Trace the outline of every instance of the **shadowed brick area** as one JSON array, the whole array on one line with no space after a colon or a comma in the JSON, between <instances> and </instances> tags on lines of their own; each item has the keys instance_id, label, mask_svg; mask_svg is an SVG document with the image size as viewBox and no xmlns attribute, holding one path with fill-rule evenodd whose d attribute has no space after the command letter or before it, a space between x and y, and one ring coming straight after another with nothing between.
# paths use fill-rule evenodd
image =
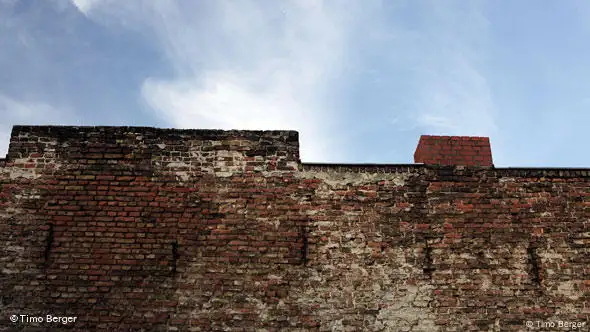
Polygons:
<instances>
[{"instance_id":1,"label":"shadowed brick area","mask_svg":"<svg viewBox=\"0 0 590 332\"><path fill-rule=\"evenodd\" d=\"M525 321L584 323L587 331L590 317L590 229L590 169L499 169L484 161L482 168L472 164L436 165L423 158L425 164L395 165L301 164L297 131L250 131L182 130L135 127L92 127L14 126L7 159L0 161L0 331L360 331L526 331ZM76 323L10 322L11 314L77 316ZM535 331L553 331L558 329L547 325Z\"/></svg>"}]
</instances>

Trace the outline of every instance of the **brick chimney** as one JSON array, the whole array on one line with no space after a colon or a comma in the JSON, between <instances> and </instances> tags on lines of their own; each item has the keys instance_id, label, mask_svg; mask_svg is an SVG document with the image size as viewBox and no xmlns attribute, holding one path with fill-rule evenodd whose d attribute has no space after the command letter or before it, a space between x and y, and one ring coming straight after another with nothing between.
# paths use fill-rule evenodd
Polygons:
<instances>
[{"instance_id":1,"label":"brick chimney","mask_svg":"<svg viewBox=\"0 0 590 332\"><path fill-rule=\"evenodd\" d=\"M493 166L490 142L488 137L449 136L438 136L422 135L414 155L414 162L435 165L453 165L476 166Z\"/></svg>"}]
</instances>

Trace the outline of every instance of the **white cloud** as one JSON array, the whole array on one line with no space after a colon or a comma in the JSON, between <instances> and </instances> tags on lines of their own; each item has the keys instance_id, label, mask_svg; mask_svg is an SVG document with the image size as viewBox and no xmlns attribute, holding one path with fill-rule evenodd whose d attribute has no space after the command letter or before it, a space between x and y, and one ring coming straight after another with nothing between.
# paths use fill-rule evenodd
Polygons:
<instances>
[{"instance_id":1,"label":"white cloud","mask_svg":"<svg viewBox=\"0 0 590 332\"><path fill-rule=\"evenodd\" d=\"M175 1L152 1L148 2L96 0L90 5L77 5L88 17L110 27L134 29L154 41L166 56L175 73L172 77L153 77L146 79L142 87L142 101L162 119L174 127L187 128L254 129L294 129L300 131L301 155L304 161L337 161L345 159L345 130L336 130L334 123L343 115L327 97L339 95L332 90L335 82L348 79L346 70L354 67L350 59L363 60L362 52L380 52L383 62L371 63L381 79L402 80L412 94L392 97L406 102L403 110L393 114L407 120L393 124L399 128L421 127L425 132L434 134L491 135L497 130L494 106L491 93L482 70L482 56L485 50L488 25L480 2L446 1L417 2L399 1L394 3L377 1L339 3L319 0L263 1L236 1L222 0L207 2ZM409 6L416 6L420 24L408 19L395 17ZM362 123L365 114L356 109L353 115ZM408 77L392 76L388 70L408 73Z\"/></svg>"},{"instance_id":2,"label":"white cloud","mask_svg":"<svg viewBox=\"0 0 590 332\"><path fill-rule=\"evenodd\" d=\"M6 126L2 126L1 128L0 126L0 159L4 159L8 151L8 148L10 140L10 132L6 130Z\"/></svg>"},{"instance_id":3,"label":"white cloud","mask_svg":"<svg viewBox=\"0 0 590 332\"><path fill-rule=\"evenodd\" d=\"M90 11L102 2L105 0L71 0L73 4L77 7L79 11L86 15L90 14Z\"/></svg>"},{"instance_id":4,"label":"white cloud","mask_svg":"<svg viewBox=\"0 0 590 332\"><path fill-rule=\"evenodd\" d=\"M66 119L70 119L70 123L75 117L67 111L41 102L16 100L4 94L0 93L0 117L4 120L0 127L0 158L4 158L8 150L10 137L10 133L12 129L8 124L23 125L39 125L64 124Z\"/></svg>"},{"instance_id":5,"label":"white cloud","mask_svg":"<svg viewBox=\"0 0 590 332\"><path fill-rule=\"evenodd\" d=\"M200 2L156 1L135 10L127 5L104 0L90 12L90 17L104 23L108 21L110 25L125 22L144 26L156 38L176 72L173 78L152 77L146 80L142 88L142 98L160 117L176 127L187 128L254 129L292 129L300 131L301 156L304 161L340 160L345 152L336 148L340 139L331 127L339 112L331 108L325 98L331 82L342 70L346 53L350 51L350 36L356 24L362 23L365 13L360 2L348 2L344 4L327 6L324 1L303 0L295 1L224 1ZM82 7L85 13L89 7Z\"/></svg>"}]
</instances>

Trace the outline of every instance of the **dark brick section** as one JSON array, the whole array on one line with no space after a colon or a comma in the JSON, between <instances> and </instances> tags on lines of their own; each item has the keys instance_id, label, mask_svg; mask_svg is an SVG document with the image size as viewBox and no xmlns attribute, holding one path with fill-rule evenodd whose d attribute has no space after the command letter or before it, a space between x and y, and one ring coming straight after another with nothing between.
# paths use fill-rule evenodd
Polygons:
<instances>
[{"instance_id":1,"label":"dark brick section","mask_svg":"<svg viewBox=\"0 0 590 332\"><path fill-rule=\"evenodd\" d=\"M485 137L449 136L436 136L422 135L414 155L414 162L419 163L441 165L489 166L493 165L489 138Z\"/></svg>"},{"instance_id":2,"label":"dark brick section","mask_svg":"<svg viewBox=\"0 0 590 332\"><path fill-rule=\"evenodd\" d=\"M534 322L536 331L570 330L558 324L585 324L575 330L587 331L590 317L590 169L503 169L487 167L424 165L337 165L300 163L296 131L245 131L183 130L125 127L15 127L13 131L8 157L0 167L0 331L412 331L523 331L527 320ZM33 316L77 316L76 323L10 323L12 313Z\"/></svg>"}]
</instances>

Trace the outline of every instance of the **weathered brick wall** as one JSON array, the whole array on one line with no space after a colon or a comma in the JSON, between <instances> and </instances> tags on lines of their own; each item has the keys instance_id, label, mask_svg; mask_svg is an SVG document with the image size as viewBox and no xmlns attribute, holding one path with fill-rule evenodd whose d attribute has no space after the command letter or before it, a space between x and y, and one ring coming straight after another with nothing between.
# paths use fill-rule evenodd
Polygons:
<instances>
[{"instance_id":1,"label":"weathered brick wall","mask_svg":"<svg viewBox=\"0 0 590 332\"><path fill-rule=\"evenodd\" d=\"M354 331L525 331L527 320L540 324L562 321L586 325L578 330L588 330L590 311L590 230L590 170L512 169L416 165L356 166L299 164L297 132L285 131L243 131L175 130L127 127L16 127L13 132L7 158L0 166L0 330L22 330L36 326L46 330L165 331L281 331L285 330ZM11 314L77 316L75 324L9 322ZM535 331L561 330L557 327L535 327Z\"/></svg>"}]
</instances>

